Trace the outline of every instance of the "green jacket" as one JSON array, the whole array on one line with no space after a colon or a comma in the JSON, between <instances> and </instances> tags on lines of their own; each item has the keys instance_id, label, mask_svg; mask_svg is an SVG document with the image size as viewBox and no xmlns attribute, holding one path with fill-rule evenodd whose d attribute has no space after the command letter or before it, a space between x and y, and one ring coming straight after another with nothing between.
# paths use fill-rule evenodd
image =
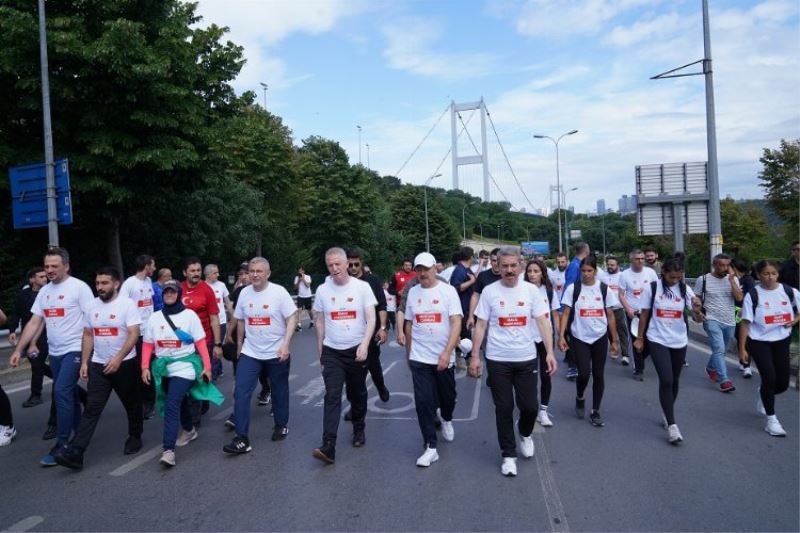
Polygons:
<instances>
[{"instance_id":1,"label":"green jacket","mask_svg":"<svg viewBox=\"0 0 800 533\"><path fill-rule=\"evenodd\" d=\"M207 383L202 379L203 365L202 360L196 352L183 357L175 358L164 357L155 359L151 365L151 372L156 394L156 408L160 416L164 417L164 403L166 398L166 394L162 385L163 378L168 376L167 365L176 362L188 362L193 365L196 377L196 381L192 386L189 391L190 396L197 400L205 400L213 402L216 405L221 405L224 400L224 396L213 383Z\"/></svg>"}]
</instances>

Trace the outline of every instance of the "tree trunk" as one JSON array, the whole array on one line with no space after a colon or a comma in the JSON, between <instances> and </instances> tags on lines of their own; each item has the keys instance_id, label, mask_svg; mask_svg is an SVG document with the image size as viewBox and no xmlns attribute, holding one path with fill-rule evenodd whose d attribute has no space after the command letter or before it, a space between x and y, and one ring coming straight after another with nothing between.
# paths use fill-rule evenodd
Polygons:
<instances>
[{"instance_id":1,"label":"tree trunk","mask_svg":"<svg viewBox=\"0 0 800 533\"><path fill-rule=\"evenodd\" d=\"M257 242L256 243L256 257L262 257L262 247L263 235L260 231L256 235Z\"/></svg>"},{"instance_id":2,"label":"tree trunk","mask_svg":"<svg viewBox=\"0 0 800 533\"><path fill-rule=\"evenodd\" d=\"M108 232L107 247L108 255L110 264L118 270L123 279L125 278L121 251L119 219L115 216L111 222Z\"/></svg>"}]
</instances>

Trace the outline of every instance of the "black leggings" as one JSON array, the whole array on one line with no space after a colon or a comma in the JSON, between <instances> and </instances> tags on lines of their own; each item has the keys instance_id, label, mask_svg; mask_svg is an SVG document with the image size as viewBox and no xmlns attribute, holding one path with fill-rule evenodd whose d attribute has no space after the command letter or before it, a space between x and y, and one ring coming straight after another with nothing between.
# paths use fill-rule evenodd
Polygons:
<instances>
[{"instance_id":1,"label":"black leggings","mask_svg":"<svg viewBox=\"0 0 800 533\"><path fill-rule=\"evenodd\" d=\"M10 401L7 395L3 389L1 384L0 387L0 425L11 427L13 426L13 419Z\"/></svg>"},{"instance_id":2,"label":"black leggings","mask_svg":"<svg viewBox=\"0 0 800 533\"><path fill-rule=\"evenodd\" d=\"M747 337L747 349L750 356L754 361L761 377L760 395L767 415L775 415L775 395L783 393L788 389L790 378L790 337L777 341L768 342L755 340Z\"/></svg>"},{"instance_id":3,"label":"black leggings","mask_svg":"<svg viewBox=\"0 0 800 533\"><path fill-rule=\"evenodd\" d=\"M540 405L544 407L548 406L552 388L551 377L547 372L548 368L546 360L546 350L543 342L536 343L537 357L539 361L540 391Z\"/></svg>"},{"instance_id":4,"label":"black leggings","mask_svg":"<svg viewBox=\"0 0 800 533\"><path fill-rule=\"evenodd\" d=\"M576 382L577 398L583 398L585 390L588 384L590 371L593 379L593 395L592 402L594 411L599 411L604 391L604 370L608 347L608 337L604 335L592 344L586 343L573 336L570 348L574 355L578 370L578 374Z\"/></svg>"},{"instance_id":5,"label":"black leggings","mask_svg":"<svg viewBox=\"0 0 800 533\"><path fill-rule=\"evenodd\" d=\"M675 424L674 413L674 404L677 398L679 390L679 381L686 355L687 347L677 348L670 348L658 343L647 341L649 345L649 353L651 357L659 379L659 399L663 413L669 425Z\"/></svg>"}]
</instances>

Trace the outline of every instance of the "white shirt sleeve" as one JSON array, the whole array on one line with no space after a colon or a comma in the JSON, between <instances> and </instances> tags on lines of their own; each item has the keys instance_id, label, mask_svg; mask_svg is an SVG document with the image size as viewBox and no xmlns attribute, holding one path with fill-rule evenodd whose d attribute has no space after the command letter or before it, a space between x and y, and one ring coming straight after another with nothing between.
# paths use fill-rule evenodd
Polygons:
<instances>
[{"instance_id":1,"label":"white shirt sleeve","mask_svg":"<svg viewBox=\"0 0 800 533\"><path fill-rule=\"evenodd\" d=\"M572 307L573 301L574 284L570 284L565 290L562 297L562 305L569 306L567 307Z\"/></svg>"},{"instance_id":2,"label":"white shirt sleeve","mask_svg":"<svg viewBox=\"0 0 800 533\"><path fill-rule=\"evenodd\" d=\"M130 327L136 325L140 325L142 322L141 317L136 304L133 301L129 300L126 302L125 309L126 315L125 319L126 327ZM142 333L140 330L140 334Z\"/></svg>"},{"instance_id":3,"label":"white shirt sleeve","mask_svg":"<svg viewBox=\"0 0 800 533\"><path fill-rule=\"evenodd\" d=\"M547 299L542 297L537 287L533 285L529 285L529 293L531 296L532 301L531 310L531 316L535 318L549 314L550 310L548 304Z\"/></svg>"},{"instance_id":4,"label":"white shirt sleeve","mask_svg":"<svg viewBox=\"0 0 800 533\"><path fill-rule=\"evenodd\" d=\"M752 299L749 292L745 294L741 310L741 319L752 323L753 321L754 312L752 303Z\"/></svg>"},{"instance_id":5,"label":"white shirt sleeve","mask_svg":"<svg viewBox=\"0 0 800 533\"><path fill-rule=\"evenodd\" d=\"M480 319L487 321L489 320L491 310L489 300L486 296L486 291L483 291L480 295L478 303L475 310L475 316Z\"/></svg>"},{"instance_id":6,"label":"white shirt sleeve","mask_svg":"<svg viewBox=\"0 0 800 533\"><path fill-rule=\"evenodd\" d=\"M297 312L297 308L293 300L288 291L283 290L280 309L282 316L286 319L290 318L294 314Z\"/></svg>"}]
</instances>

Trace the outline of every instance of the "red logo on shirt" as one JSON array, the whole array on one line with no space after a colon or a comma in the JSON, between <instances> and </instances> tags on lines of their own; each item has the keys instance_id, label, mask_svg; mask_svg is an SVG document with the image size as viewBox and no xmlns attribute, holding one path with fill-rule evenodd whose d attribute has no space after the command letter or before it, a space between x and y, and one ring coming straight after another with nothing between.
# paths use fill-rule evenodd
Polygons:
<instances>
[{"instance_id":1,"label":"red logo on shirt","mask_svg":"<svg viewBox=\"0 0 800 533\"><path fill-rule=\"evenodd\" d=\"M65 308L50 308L44 310L44 316L48 318L63 317L65 316Z\"/></svg>"},{"instance_id":2,"label":"red logo on shirt","mask_svg":"<svg viewBox=\"0 0 800 533\"><path fill-rule=\"evenodd\" d=\"M656 309L656 315L658 318L671 319L678 319L682 318L683 314L681 311L676 310Z\"/></svg>"},{"instance_id":3,"label":"red logo on shirt","mask_svg":"<svg viewBox=\"0 0 800 533\"><path fill-rule=\"evenodd\" d=\"M527 325L527 316L511 316L509 317L499 317L498 322L501 327L523 327Z\"/></svg>"},{"instance_id":4,"label":"red logo on shirt","mask_svg":"<svg viewBox=\"0 0 800 533\"><path fill-rule=\"evenodd\" d=\"M95 327L94 330L94 336L99 337L105 337L114 336L114 337L118 336L118 327Z\"/></svg>"},{"instance_id":5,"label":"red logo on shirt","mask_svg":"<svg viewBox=\"0 0 800 533\"><path fill-rule=\"evenodd\" d=\"M138 300L138 306L139 308L148 307L153 305L152 299L147 298L149 299Z\"/></svg>"},{"instance_id":6,"label":"red logo on shirt","mask_svg":"<svg viewBox=\"0 0 800 533\"><path fill-rule=\"evenodd\" d=\"M355 320L357 317L357 312L354 310L346 310L342 311L334 311L330 313L332 320Z\"/></svg>"},{"instance_id":7,"label":"red logo on shirt","mask_svg":"<svg viewBox=\"0 0 800 533\"><path fill-rule=\"evenodd\" d=\"M270 317L248 317L248 325L253 326L271 326L271 321Z\"/></svg>"},{"instance_id":8,"label":"red logo on shirt","mask_svg":"<svg viewBox=\"0 0 800 533\"><path fill-rule=\"evenodd\" d=\"M642 289L634 289L632 292L633 296L637 297L638 298L642 293Z\"/></svg>"},{"instance_id":9,"label":"red logo on shirt","mask_svg":"<svg viewBox=\"0 0 800 533\"><path fill-rule=\"evenodd\" d=\"M765 324L782 324L787 323L791 321L791 314L787 313L782 313L784 314L766 315L764 318Z\"/></svg>"},{"instance_id":10,"label":"red logo on shirt","mask_svg":"<svg viewBox=\"0 0 800 533\"><path fill-rule=\"evenodd\" d=\"M166 340L157 340L157 347L170 349L171 348L181 348L181 341L168 339Z\"/></svg>"},{"instance_id":11,"label":"red logo on shirt","mask_svg":"<svg viewBox=\"0 0 800 533\"><path fill-rule=\"evenodd\" d=\"M583 308L585 309L580 309L579 316L583 317L592 318L602 317L604 313L602 309L587 309Z\"/></svg>"},{"instance_id":12,"label":"red logo on shirt","mask_svg":"<svg viewBox=\"0 0 800 533\"><path fill-rule=\"evenodd\" d=\"M441 313L423 313L415 315L416 321L418 324L441 323L442 321L442 317Z\"/></svg>"}]
</instances>

